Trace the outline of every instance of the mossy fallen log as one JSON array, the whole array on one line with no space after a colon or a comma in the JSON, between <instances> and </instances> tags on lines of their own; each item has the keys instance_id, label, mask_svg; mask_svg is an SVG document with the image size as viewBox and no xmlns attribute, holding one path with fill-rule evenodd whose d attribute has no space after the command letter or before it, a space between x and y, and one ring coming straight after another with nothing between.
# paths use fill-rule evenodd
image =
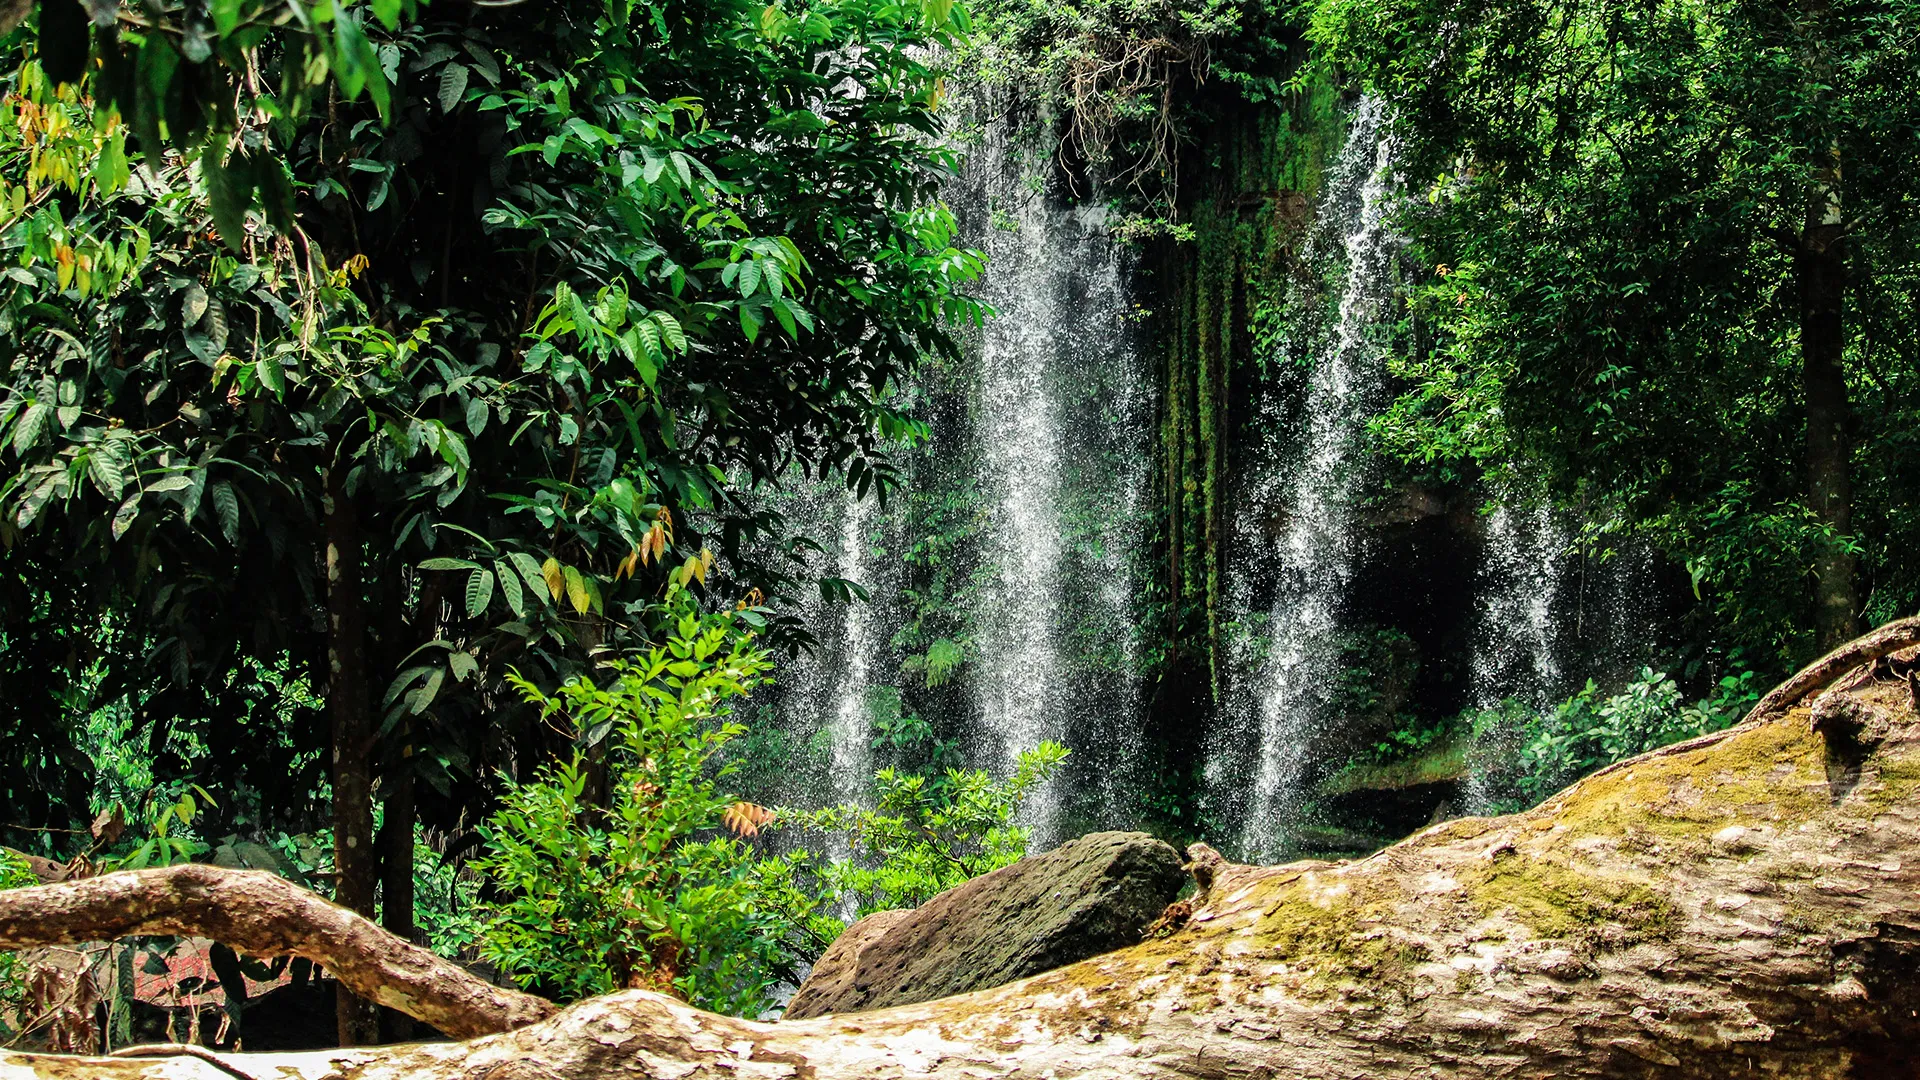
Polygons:
<instances>
[{"instance_id":1,"label":"mossy fallen log","mask_svg":"<svg viewBox=\"0 0 1920 1080\"><path fill-rule=\"evenodd\" d=\"M1002 987L918 1005L768 1024L710 1015L658 995L634 990L587 1001L533 1024L465 1042L288 1054L102 1059L0 1054L0 1077L490 1078L496 1080L621 1077L731 1078L1032 1077L1853 1077L1920 1078L1920 713L1896 652L1920 640L1920 623L1907 624L1907 644L1868 655L1737 727L1607 768L1523 815L1446 822L1360 861L1238 867L1197 845L1191 865L1202 892L1173 911L1152 940ZM21 925L18 901L6 900L7 926Z\"/></svg>"}]
</instances>

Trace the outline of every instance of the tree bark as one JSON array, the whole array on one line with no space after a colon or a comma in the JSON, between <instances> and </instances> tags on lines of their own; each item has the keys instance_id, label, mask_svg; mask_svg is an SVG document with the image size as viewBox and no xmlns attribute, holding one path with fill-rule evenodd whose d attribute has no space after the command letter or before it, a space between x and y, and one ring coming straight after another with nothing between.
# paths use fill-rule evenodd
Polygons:
<instances>
[{"instance_id":1,"label":"tree bark","mask_svg":"<svg viewBox=\"0 0 1920 1080\"><path fill-rule=\"evenodd\" d=\"M1844 226L1837 221L1815 220L1803 232L1795 264L1799 283L1803 385L1806 405L1807 477L1810 506L1819 521L1844 541L1851 536L1849 397L1843 368L1846 278ZM1815 559L1815 629L1819 648L1828 651L1858 633L1854 556L1838 543L1822 544Z\"/></svg>"},{"instance_id":2,"label":"tree bark","mask_svg":"<svg viewBox=\"0 0 1920 1080\"><path fill-rule=\"evenodd\" d=\"M924 1004L790 1022L757 1022L710 1015L658 994L633 990L587 1001L532 1025L469 1041L307 1053L102 1060L0 1054L0 1076L12 1065L59 1077L553 1080L948 1077L1334 1078L1833 1077L1909 1080L1920 1075L1920 714L1899 659L1806 679L1794 702L1707 737L1646 755L1588 778L1523 815L1445 822L1361 861L1234 866L1196 845L1192 868L1200 890L1166 936L1003 987ZM18 897L101 888L123 874L23 891L1 900L22 924Z\"/></svg>"},{"instance_id":3,"label":"tree bark","mask_svg":"<svg viewBox=\"0 0 1920 1080\"><path fill-rule=\"evenodd\" d=\"M381 859L381 926L401 941L416 942L415 910L416 905L414 831L415 819L415 778L411 768L411 749L404 747L389 778L391 791L386 800L380 837ZM383 1041L406 1041L414 1037L412 1019L403 1014L387 1013L381 1017Z\"/></svg>"},{"instance_id":4,"label":"tree bark","mask_svg":"<svg viewBox=\"0 0 1920 1080\"><path fill-rule=\"evenodd\" d=\"M370 700L366 666L366 614L361 576L362 540L355 504L345 485L346 469L338 461L327 471L324 501L329 649L328 707L331 723L334 846L335 854L335 901L362 916L373 915L378 865L373 841ZM342 1046L360 1045L378 1040L378 1013L370 1004L354 996L342 980L336 1004L338 1036Z\"/></svg>"}]
</instances>

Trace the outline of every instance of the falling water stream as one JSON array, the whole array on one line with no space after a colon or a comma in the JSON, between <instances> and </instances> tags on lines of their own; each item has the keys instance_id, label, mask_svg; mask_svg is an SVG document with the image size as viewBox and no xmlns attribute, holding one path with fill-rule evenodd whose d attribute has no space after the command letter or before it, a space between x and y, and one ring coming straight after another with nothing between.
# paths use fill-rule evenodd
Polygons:
<instances>
[{"instance_id":1,"label":"falling water stream","mask_svg":"<svg viewBox=\"0 0 1920 1080\"><path fill-rule=\"evenodd\" d=\"M1151 369L1128 328L1128 267L1099 207L1062 197L1052 188L1051 142L1038 133L991 122L945 194L963 228L962 242L984 252L989 263L977 292L997 313L969 339L967 360L941 387L964 398L964 421L945 443L921 452L939 455L938 467L910 470L915 496L978 499L972 538L957 557L969 560L970 572L958 603L968 628L966 659L954 676L962 691L934 703L960 703L967 714L927 717L967 748L965 764L1005 775L1021 753L1048 739L1071 748L1070 775L1030 795L1022 816L1040 846L1059 838L1068 787L1113 777L1112 769L1089 768L1138 742L1136 564L1150 531L1142 525L1152 426ZM885 528L912 537L925 523L901 517L904 497L888 512L839 492L816 492L797 502L789 518L806 536L835 537L826 571L869 587L872 603L811 604L805 613L821 641L817 652L789 666L788 724L825 734L836 798L861 790L873 767L870 695L880 687L912 690L917 676L903 668L889 634L909 617L897 551L879 560L868 537ZM1121 823L1120 811L1089 814L1082 805L1071 824ZM955 482L953 465L969 463L972 471Z\"/></svg>"},{"instance_id":2,"label":"falling water stream","mask_svg":"<svg viewBox=\"0 0 1920 1080\"><path fill-rule=\"evenodd\" d=\"M1091 512L1094 531L1126 518L1126 500L1137 499L1145 455L1135 452L1100 467L1108 444L1140 437L1103 428L1138 420L1111 406L1089 420L1084 396L1119 378L1123 397L1145 381L1124 331L1126 297L1120 259L1099 207L1073 205L1048 196L1046 143L991 124L951 199L964 220L986 223L984 232L968 237L988 255L983 297L999 313L980 334L975 437L980 456L980 484L989 504L984 573L973 614L980 644L971 687L981 725L994 736L1000 769L1011 769L1015 755L1045 740L1073 743L1081 726L1069 696L1087 673L1071 669L1081 654L1067 651L1070 620L1080 609L1069 600L1075 572L1096 575L1102 550L1124 559L1131 545L1126 538L1077 543L1075 511ZM1062 806L1057 782L1036 793L1025 813L1039 843L1053 840ZM1106 586L1127 580L1121 573L1096 584L1095 594L1119 609L1104 630L1124 637L1127 597Z\"/></svg>"},{"instance_id":3,"label":"falling water stream","mask_svg":"<svg viewBox=\"0 0 1920 1080\"><path fill-rule=\"evenodd\" d=\"M1487 520L1471 671L1472 706L1478 711L1498 710L1509 700L1537 713L1549 709L1565 690L1558 636L1568 536L1545 498L1506 490ZM1482 758L1503 759L1518 747L1494 744L1472 757L1463 795L1466 812L1484 814L1498 810L1498 796Z\"/></svg>"},{"instance_id":4,"label":"falling water stream","mask_svg":"<svg viewBox=\"0 0 1920 1080\"><path fill-rule=\"evenodd\" d=\"M1072 750L1068 772L1030 797L1022 815L1041 848L1078 829L1140 825L1131 767L1148 726L1185 720L1148 716L1140 641L1163 628L1145 615L1155 510L1150 503L1155 361L1130 328L1132 266L1096 201L1058 191L1048 139L991 121L946 192L967 243L989 260L978 292L997 314L967 339L967 355L921 388L938 417L936 445L920 449L904 495L885 509L837 488L809 490L788 509L797 528L827 548L817 572L865 585L872 602L810 602L803 613L820 647L783 671L782 713L790 729L810 740L829 779L814 800L859 800L871 789L877 699L918 714L963 754L961 764L1006 775L1020 753L1050 739ZM1327 284L1289 350L1309 361L1257 389L1255 438L1237 458L1226 586L1233 627L1223 655L1226 693L1204 749L1201 815L1229 837L1237 830L1236 858L1265 860L1302 850L1315 785L1345 721L1335 704L1357 580L1372 557L1359 512L1372 469L1365 422L1386 400L1383 330L1391 313L1402 241L1391 226L1394 154L1384 106L1365 97L1353 109L1303 253L1314 278ZM1567 689L1562 653L1574 644L1588 586L1573 575L1565 526L1542 500L1508 493L1487 521L1473 611L1460 616L1472 635L1467 703L1488 710L1511 698L1537 711ZM929 616L928 567L901 559L929 531L944 531L952 565ZM964 657L937 693L929 675L927 617ZM1477 771L1462 794L1474 810L1496 801Z\"/></svg>"},{"instance_id":5,"label":"falling water stream","mask_svg":"<svg viewBox=\"0 0 1920 1080\"><path fill-rule=\"evenodd\" d=\"M1392 160L1384 107L1369 97L1357 106L1341 156L1331 172L1319 220L1337 238L1338 250L1309 250L1310 263L1333 258L1343 267L1337 313L1309 376L1295 459L1284 478L1267 482L1286 506L1285 526L1252 566L1239 569L1273 576L1275 592L1264 634L1268 643L1264 662L1236 692L1240 711L1252 713L1253 758L1240 844L1243 857L1275 857L1288 846L1290 821L1302 798L1303 771L1316 729L1325 719L1326 692L1339 660L1338 615L1354 570L1356 551L1353 512L1364 468L1361 438L1366 412L1380 394L1382 361L1373 335L1393 294L1393 265L1400 243L1388 220ZM1216 769L1215 783L1232 781Z\"/></svg>"},{"instance_id":6,"label":"falling water stream","mask_svg":"<svg viewBox=\"0 0 1920 1080\"><path fill-rule=\"evenodd\" d=\"M846 604L839 625L840 670L826 720L829 742L830 775L837 802L859 802L872 773L871 724L868 697L872 667L878 644L872 604L858 601ZM870 542L868 535L879 515L873 502L841 494L843 522L838 555L839 577L870 586L877 584L872 561L868 556Z\"/></svg>"}]
</instances>

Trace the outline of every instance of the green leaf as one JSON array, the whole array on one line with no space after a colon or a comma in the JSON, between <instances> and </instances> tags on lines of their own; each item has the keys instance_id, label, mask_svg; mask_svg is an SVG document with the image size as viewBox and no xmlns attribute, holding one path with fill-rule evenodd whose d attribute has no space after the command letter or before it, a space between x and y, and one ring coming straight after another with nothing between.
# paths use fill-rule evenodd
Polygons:
<instances>
[{"instance_id":1,"label":"green leaf","mask_svg":"<svg viewBox=\"0 0 1920 1080\"><path fill-rule=\"evenodd\" d=\"M22 455L38 441L45 427L47 418L52 412L53 407L48 403L42 402L29 407L16 422L12 440L12 447L16 455Z\"/></svg>"},{"instance_id":2,"label":"green leaf","mask_svg":"<svg viewBox=\"0 0 1920 1080\"><path fill-rule=\"evenodd\" d=\"M425 711L437 697L438 693L444 682L446 674L446 669L436 667L430 670L423 685L412 695L408 711L413 715L419 715Z\"/></svg>"},{"instance_id":3,"label":"green leaf","mask_svg":"<svg viewBox=\"0 0 1920 1080\"><path fill-rule=\"evenodd\" d=\"M449 63L442 69L438 82L437 96L443 112L452 112L462 101L469 82L469 72L465 66L457 63Z\"/></svg>"},{"instance_id":4,"label":"green leaf","mask_svg":"<svg viewBox=\"0 0 1920 1080\"><path fill-rule=\"evenodd\" d=\"M219 481L212 485L210 494L220 525L222 533L230 544L238 544L240 516L237 495L231 484L226 481Z\"/></svg>"},{"instance_id":5,"label":"green leaf","mask_svg":"<svg viewBox=\"0 0 1920 1080\"><path fill-rule=\"evenodd\" d=\"M477 670L478 662L470 652L456 651L449 654L448 659L449 669L455 677L456 681L463 682Z\"/></svg>"},{"instance_id":6,"label":"green leaf","mask_svg":"<svg viewBox=\"0 0 1920 1080\"><path fill-rule=\"evenodd\" d=\"M100 448L91 453L88 458L89 476L101 494L111 499L120 499L126 486L125 470L116 453L109 448Z\"/></svg>"},{"instance_id":7,"label":"green leaf","mask_svg":"<svg viewBox=\"0 0 1920 1080\"><path fill-rule=\"evenodd\" d=\"M222 37L230 36L238 26L239 16L240 0L209 0L209 12L218 34Z\"/></svg>"},{"instance_id":8,"label":"green leaf","mask_svg":"<svg viewBox=\"0 0 1920 1080\"><path fill-rule=\"evenodd\" d=\"M284 370L278 358L270 355L263 354L256 363L256 373L260 383L277 397L284 396L286 385Z\"/></svg>"},{"instance_id":9,"label":"green leaf","mask_svg":"<svg viewBox=\"0 0 1920 1080\"><path fill-rule=\"evenodd\" d=\"M389 705L405 691L413 682L429 672L440 669L432 665L423 664L405 669L392 680L383 698L382 705Z\"/></svg>"},{"instance_id":10,"label":"green leaf","mask_svg":"<svg viewBox=\"0 0 1920 1080\"><path fill-rule=\"evenodd\" d=\"M475 397L469 401L465 410L465 419L470 433L476 437L481 435L487 425L490 412L488 404L484 399Z\"/></svg>"},{"instance_id":11,"label":"green leaf","mask_svg":"<svg viewBox=\"0 0 1920 1080\"><path fill-rule=\"evenodd\" d=\"M141 492L136 491L133 495L127 498L117 510L112 520L110 529L113 539L118 540L130 529L138 514Z\"/></svg>"},{"instance_id":12,"label":"green leaf","mask_svg":"<svg viewBox=\"0 0 1920 1080\"><path fill-rule=\"evenodd\" d=\"M187 326L196 326L205 315L209 302L209 297L205 289L197 282L191 282L182 292L182 306L181 311L183 324Z\"/></svg>"},{"instance_id":13,"label":"green leaf","mask_svg":"<svg viewBox=\"0 0 1920 1080\"><path fill-rule=\"evenodd\" d=\"M209 140L201 155L201 169L208 191L209 209L222 239L234 252L244 252L245 239L245 213L250 204L253 192L253 170L239 160L230 165L225 160L224 139Z\"/></svg>"},{"instance_id":14,"label":"green leaf","mask_svg":"<svg viewBox=\"0 0 1920 1080\"><path fill-rule=\"evenodd\" d=\"M484 569L476 569L469 578L466 590L466 607L468 617L475 618L484 613L491 602L494 590L494 576L492 572Z\"/></svg>"},{"instance_id":15,"label":"green leaf","mask_svg":"<svg viewBox=\"0 0 1920 1080\"><path fill-rule=\"evenodd\" d=\"M516 617L522 617L526 614L524 596L520 574L504 560L495 560L494 567L503 600Z\"/></svg>"},{"instance_id":16,"label":"green leaf","mask_svg":"<svg viewBox=\"0 0 1920 1080\"><path fill-rule=\"evenodd\" d=\"M371 6L376 18L388 31L397 30L402 9L402 0L371 0ZM947 0L950 6L952 0Z\"/></svg>"},{"instance_id":17,"label":"green leaf","mask_svg":"<svg viewBox=\"0 0 1920 1080\"><path fill-rule=\"evenodd\" d=\"M512 552L507 557L519 572L521 577L533 595L539 596L547 594L547 586L545 574L540 562L526 552Z\"/></svg>"},{"instance_id":18,"label":"green leaf","mask_svg":"<svg viewBox=\"0 0 1920 1080\"><path fill-rule=\"evenodd\" d=\"M193 486L193 479L187 473L173 473L146 485L145 490L149 493L160 493L183 490Z\"/></svg>"},{"instance_id":19,"label":"green leaf","mask_svg":"<svg viewBox=\"0 0 1920 1080\"><path fill-rule=\"evenodd\" d=\"M437 557L428 559L418 564L420 569L427 570L481 570L481 564L463 559L448 557Z\"/></svg>"},{"instance_id":20,"label":"green leaf","mask_svg":"<svg viewBox=\"0 0 1920 1080\"><path fill-rule=\"evenodd\" d=\"M675 351L684 353L688 347L688 342L680 322L673 316L665 312L655 312L650 318L658 326L662 337Z\"/></svg>"},{"instance_id":21,"label":"green leaf","mask_svg":"<svg viewBox=\"0 0 1920 1080\"><path fill-rule=\"evenodd\" d=\"M130 167L124 151L125 128L115 131L105 142L92 174L92 179L102 194L110 194L124 189L131 176Z\"/></svg>"}]
</instances>

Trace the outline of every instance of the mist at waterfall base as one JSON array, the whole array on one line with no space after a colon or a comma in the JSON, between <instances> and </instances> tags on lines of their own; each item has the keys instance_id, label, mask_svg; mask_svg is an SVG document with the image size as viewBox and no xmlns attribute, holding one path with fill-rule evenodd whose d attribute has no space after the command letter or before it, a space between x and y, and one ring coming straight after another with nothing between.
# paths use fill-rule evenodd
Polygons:
<instances>
[{"instance_id":1,"label":"mist at waterfall base","mask_svg":"<svg viewBox=\"0 0 1920 1080\"><path fill-rule=\"evenodd\" d=\"M1384 111L1367 99L1353 107L1345 145L1331 161L1304 256L1314 287L1303 291L1288 357L1263 358L1272 375L1248 390L1252 415L1232 442L1221 694L1210 708L1159 690L1154 622L1158 357L1137 312L1147 304L1138 252L1112 239L1106 214L1060 181L1045 135L990 123L947 194L968 244L989 256L981 293L998 315L968 339L961 363L931 365L911 392L932 430L927 444L900 457L906 481L885 509L838 486L796 483L770 497L795 530L821 544L808 573L858 582L870 600L807 599L801 613L818 646L784 663L750 726L769 729L789 761L748 796L797 806L869 801L870 778L901 733L923 725L941 763L1008 773L1015 754L1048 739L1070 747L1068 767L1024 808L1035 851L1094 828L1143 828L1179 840L1202 839L1246 861L1365 850L1443 816L1490 810L1499 800L1479 763L1512 747L1454 751L1460 766L1428 783L1351 787L1352 764L1410 711L1436 718L1512 700L1543 709L1590 675L1628 669L1652 648L1631 560L1597 564L1575 555L1572 528L1523 487L1440 506L1420 491L1380 498L1365 422L1389 397L1384 360L1403 248L1391 225L1394 167Z\"/></svg>"}]
</instances>

